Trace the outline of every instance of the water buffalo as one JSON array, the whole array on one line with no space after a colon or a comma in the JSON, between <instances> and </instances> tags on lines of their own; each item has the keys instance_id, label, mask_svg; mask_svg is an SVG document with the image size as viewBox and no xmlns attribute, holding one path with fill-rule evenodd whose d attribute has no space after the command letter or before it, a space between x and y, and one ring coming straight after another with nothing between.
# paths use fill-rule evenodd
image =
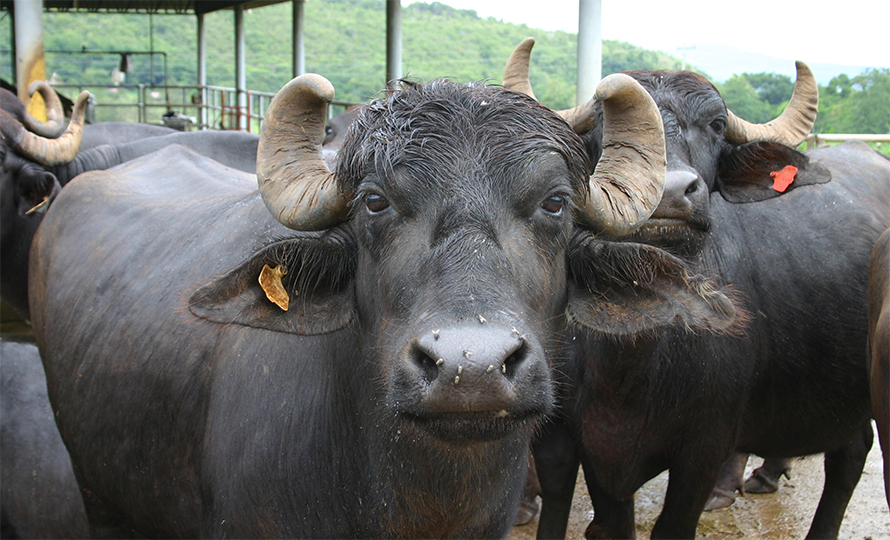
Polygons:
<instances>
[{"instance_id":1,"label":"water buffalo","mask_svg":"<svg viewBox=\"0 0 890 540\"><path fill-rule=\"evenodd\" d=\"M4 337L0 342L0 423L0 494L0 537L5 538L85 538L89 534L86 515L67 451L56 427L47 393L46 380L37 347L32 343L10 341Z\"/></svg>"},{"instance_id":2,"label":"water buffalo","mask_svg":"<svg viewBox=\"0 0 890 540\"><path fill-rule=\"evenodd\" d=\"M29 284L34 332L45 363L49 392L61 433L70 452L94 535L140 534L167 537L503 537L513 520L525 478L531 434L553 407L557 366L564 358L565 307L573 296L593 310L605 298L615 301L628 291L612 285L633 275L651 293L638 304L635 290L624 303L653 314L657 288L664 287L661 318L732 317L728 298L697 280L686 279L681 261L660 250L600 242L594 234L626 234L648 218L660 200L664 161L661 123L651 97L626 75L605 79L597 91L605 106L607 148L593 175L581 139L558 117L529 97L497 87L441 81L403 84L362 110L349 131L334 173L320 157L326 107L334 89L318 75L302 75L284 86L270 106L259 143L256 179L175 145L112 170L86 173L69 184L51 206L33 243ZM592 316L589 326L624 324L618 315Z\"/></svg>"},{"instance_id":3,"label":"water buffalo","mask_svg":"<svg viewBox=\"0 0 890 540\"><path fill-rule=\"evenodd\" d=\"M90 149L79 151L82 132L87 130L83 125L83 111L88 93L79 95L71 121L67 126L55 120L61 113L49 113L50 121L44 125L28 116L17 96L0 89L2 100L2 138L0 151L3 167L0 177L0 202L3 219L0 234L0 258L2 265L0 276L0 299L25 319L30 318L27 300L27 268L30 245L45 210L41 203L52 199L69 180L86 171L106 169L147 154L170 144L183 145L224 164L247 172L254 173L258 136L240 132L205 131L184 133L172 130L171 134L141 140L103 144ZM34 86L50 104L59 100L46 83ZM69 130L59 138L59 128ZM17 144L20 139L26 144Z\"/></svg>"},{"instance_id":4,"label":"water buffalo","mask_svg":"<svg viewBox=\"0 0 890 540\"><path fill-rule=\"evenodd\" d=\"M883 455L883 469L886 499L890 507L890 229L881 235L872 252L869 269L868 294L868 330L870 358L870 377L872 405Z\"/></svg>"},{"instance_id":5,"label":"water buffalo","mask_svg":"<svg viewBox=\"0 0 890 540\"><path fill-rule=\"evenodd\" d=\"M634 537L633 493L645 482L667 468L671 474L663 510L652 531L652 538L691 538L723 464L734 450L774 458L825 452L826 484L808 536L822 538L836 537L848 501L857 482L873 438L863 346L866 338L866 288L869 254L878 235L890 225L890 162L860 142L802 153L795 150L814 122L818 99L816 83L807 67L799 62L795 94L782 116L767 125L750 125L728 111L719 93L706 79L685 71L628 71L657 102L665 128L667 159L666 185L662 202L644 226L619 241L662 247L683 258L699 272L733 288L749 319L744 328L721 333L693 331L682 320L653 332L604 332L581 321L573 326L574 353L566 368L565 423L550 426L535 448L544 501L538 536L563 536L578 460L582 463L596 514L586 533L590 537L621 538ZM600 154L599 104L594 101L563 115L586 135L593 163ZM528 43L521 45L521 67L510 64L506 85L530 90L527 80Z\"/></svg>"}]
</instances>

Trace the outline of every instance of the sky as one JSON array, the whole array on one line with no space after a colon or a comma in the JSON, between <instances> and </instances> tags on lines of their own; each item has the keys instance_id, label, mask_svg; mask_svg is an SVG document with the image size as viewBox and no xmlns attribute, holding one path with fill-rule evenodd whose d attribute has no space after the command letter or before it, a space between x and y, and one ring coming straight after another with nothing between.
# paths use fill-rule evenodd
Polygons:
<instances>
[{"instance_id":1,"label":"sky","mask_svg":"<svg viewBox=\"0 0 890 540\"><path fill-rule=\"evenodd\" d=\"M840 64L879 68L890 68L890 0L848 0L830 3L798 0L601 0L601 26L603 39L624 41L648 49L662 51L678 58L683 58L683 51L698 44L724 44L749 52L810 63ZM437 0L454 8L475 10L480 17L493 17L504 21L547 30L559 30L578 33L578 0ZM402 0L404 6L417 0Z\"/></svg>"}]
</instances>

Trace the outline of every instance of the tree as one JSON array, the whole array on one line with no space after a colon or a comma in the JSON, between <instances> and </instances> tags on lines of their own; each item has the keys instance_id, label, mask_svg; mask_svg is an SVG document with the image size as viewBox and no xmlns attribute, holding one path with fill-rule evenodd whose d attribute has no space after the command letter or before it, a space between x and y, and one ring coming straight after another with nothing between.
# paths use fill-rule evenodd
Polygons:
<instances>
[{"instance_id":1,"label":"tree","mask_svg":"<svg viewBox=\"0 0 890 540\"><path fill-rule=\"evenodd\" d=\"M718 88L721 93L728 108L732 110L734 114L750 122L761 123L766 122L772 119L772 108L767 102L762 100L755 89L744 76L737 75L730 78Z\"/></svg>"},{"instance_id":2,"label":"tree","mask_svg":"<svg viewBox=\"0 0 890 540\"><path fill-rule=\"evenodd\" d=\"M774 106L787 102L792 96L794 84L789 76L773 73L762 72L758 73L744 73L740 76L747 80L757 93L760 99Z\"/></svg>"}]
</instances>

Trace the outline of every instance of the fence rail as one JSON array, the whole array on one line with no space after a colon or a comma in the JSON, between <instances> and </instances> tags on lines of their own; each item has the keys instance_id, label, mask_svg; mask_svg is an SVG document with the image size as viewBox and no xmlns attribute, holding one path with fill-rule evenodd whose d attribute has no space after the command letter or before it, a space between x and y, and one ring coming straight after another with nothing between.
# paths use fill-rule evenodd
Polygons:
<instances>
[{"instance_id":1,"label":"fence rail","mask_svg":"<svg viewBox=\"0 0 890 540\"><path fill-rule=\"evenodd\" d=\"M879 147L884 143L890 143L890 134L818 134L810 133L806 139L807 149L823 146L827 143L834 142L843 142L849 140L857 140L872 143L876 143Z\"/></svg>"},{"instance_id":2,"label":"fence rail","mask_svg":"<svg viewBox=\"0 0 890 540\"><path fill-rule=\"evenodd\" d=\"M192 85L153 86L145 85L89 85L61 84L54 87L63 94L74 96L86 89L94 95L94 103L91 113L92 121L123 121L170 125L179 129L238 129L258 133L262 125L263 118L275 93L247 90L246 95L246 106L238 106L238 89L228 87ZM337 114L353 103L334 100L328 110L329 117Z\"/></svg>"}]
</instances>

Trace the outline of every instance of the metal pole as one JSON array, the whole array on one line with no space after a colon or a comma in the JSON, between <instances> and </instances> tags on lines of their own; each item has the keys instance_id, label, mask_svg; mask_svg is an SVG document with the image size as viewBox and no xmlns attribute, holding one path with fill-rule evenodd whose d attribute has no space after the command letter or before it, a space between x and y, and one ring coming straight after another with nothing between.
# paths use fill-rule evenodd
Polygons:
<instances>
[{"instance_id":1,"label":"metal pole","mask_svg":"<svg viewBox=\"0 0 890 540\"><path fill-rule=\"evenodd\" d=\"M238 113L237 118L237 128L240 130L245 130L247 126L246 119L244 116L247 106L246 63L244 21L244 11L242 3L235 6L236 60L236 84Z\"/></svg>"},{"instance_id":2,"label":"metal pole","mask_svg":"<svg viewBox=\"0 0 890 540\"><path fill-rule=\"evenodd\" d=\"M43 0L15 0L14 5L15 59L17 91L19 99L27 105L28 112L38 120L45 121L46 117L45 105L42 98L37 93L32 100L28 94L28 88L31 83L38 80L46 80L42 16L43 10Z\"/></svg>"},{"instance_id":3,"label":"metal pole","mask_svg":"<svg viewBox=\"0 0 890 540\"><path fill-rule=\"evenodd\" d=\"M197 34L198 48L197 83L200 89L201 102L199 112L199 121L202 127L206 127L208 122L207 105L206 78L206 30L204 16L203 12L197 15Z\"/></svg>"},{"instance_id":4,"label":"metal pole","mask_svg":"<svg viewBox=\"0 0 890 540\"><path fill-rule=\"evenodd\" d=\"M602 77L602 44L601 21L601 0L579 0L578 62L576 103L579 105L587 102L593 97L597 85Z\"/></svg>"},{"instance_id":5,"label":"metal pole","mask_svg":"<svg viewBox=\"0 0 890 540\"><path fill-rule=\"evenodd\" d=\"M400 0L387 0L387 48L386 80L387 86L390 81L402 78L402 68L401 7Z\"/></svg>"},{"instance_id":6,"label":"metal pole","mask_svg":"<svg viewBox=\"0 0 890 540\"><path fill-rule=\"evenodd\" d=\"M295 77L305 73L305 52L304 29L304 6L305 0L293 0L292 30L293 46L293 71L292 76Z\"/></svg>"}]
</instances>

